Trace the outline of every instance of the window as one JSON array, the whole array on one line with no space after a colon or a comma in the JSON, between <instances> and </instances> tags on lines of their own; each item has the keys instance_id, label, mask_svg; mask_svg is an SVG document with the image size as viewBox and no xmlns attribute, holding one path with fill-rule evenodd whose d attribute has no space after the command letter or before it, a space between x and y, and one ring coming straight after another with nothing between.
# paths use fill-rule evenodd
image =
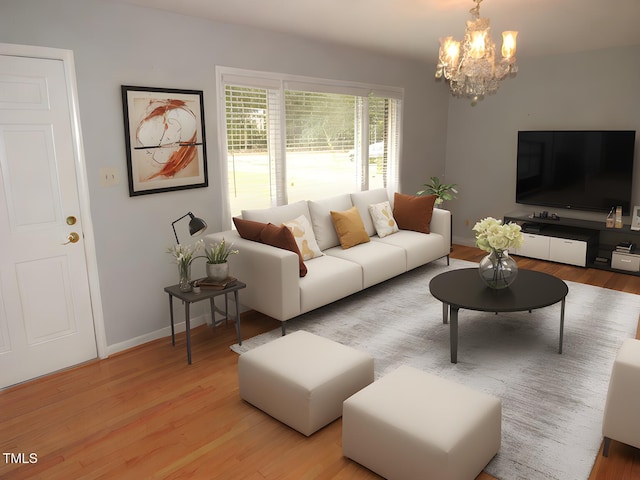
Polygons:
<instances>
[{"instance_id":1,"label":"window","mask_svg":"<svg viewBox=\"0 0 640 480\"><path fill-rule=\"evenodd\" d=\"M386 187L392 190L397 189L397 170L399 158L400 116L402 91L397 89L381 89L377 87L227 69L219 69L219 84L224 96L224 107L221 111L221 123L227 128L220 134L223 141L222 155L227 168L229 209L231 216L239 215L242 209L264 208L303 200L323 198L353 191Z\"/></svg>"}]
</instances>

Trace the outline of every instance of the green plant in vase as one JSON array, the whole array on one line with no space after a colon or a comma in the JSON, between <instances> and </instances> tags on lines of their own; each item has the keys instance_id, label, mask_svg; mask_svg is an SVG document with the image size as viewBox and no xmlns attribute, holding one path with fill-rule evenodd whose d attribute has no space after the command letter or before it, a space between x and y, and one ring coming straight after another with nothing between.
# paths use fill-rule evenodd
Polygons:
<instances>
[{"instance_id":1,"label":"green plant in vase","mask_svg":"<svg viewBox=\"0 0 640 480\"><path fill-rule=\"evenodd\" d=\"M208 249L205 246L205 257L207 260L206 268L208 279L218 282L221 282L227 279L229 275L228 260L228 256L240 253L237 249L233 249L233 243L230 244L223 238L221 242L211 244Z\"/></svg>"},{"instance_id":2,"label":"green plant in vase","mask_svg":"<svg viewBox=\"0 0 640 480\"><path fill-rule=\"evenodd\" d=\"M458 193L457 184L443 184L438 177L432 176L430 179L430 183L423 183L424 189L417 192L416 195L422 196L423 195L436 195L436 205L440 205L446 200L451 200L455 198Z\"/></svg>"}]
</instances>

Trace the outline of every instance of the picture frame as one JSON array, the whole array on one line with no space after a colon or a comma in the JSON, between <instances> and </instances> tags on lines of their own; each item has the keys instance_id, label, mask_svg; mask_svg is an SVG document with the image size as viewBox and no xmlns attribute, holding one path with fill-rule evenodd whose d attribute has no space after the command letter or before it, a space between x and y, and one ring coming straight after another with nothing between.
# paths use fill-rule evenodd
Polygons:
<instances>
[{"instance_id":1,"label":"picture frame","mask_svg":"<svg viewBox=\"0 0 640 480\"><path fill-rule=\"evenodd\" d=\"M640 206L634 206L633 212L631 220L631 230L640 230Z\"/></svg>"},{"instance_id":2,"label":"picture frame","mask_svg":"<svg viewBox=\"0 0 640 480\"><path fill-rule=\"evenodd\" d=\"M208 183L204 117L203 91L121 85L122 96L129 190L129 196L134 196L188 189L207 187Z\"/></svg>"}]
</instances>

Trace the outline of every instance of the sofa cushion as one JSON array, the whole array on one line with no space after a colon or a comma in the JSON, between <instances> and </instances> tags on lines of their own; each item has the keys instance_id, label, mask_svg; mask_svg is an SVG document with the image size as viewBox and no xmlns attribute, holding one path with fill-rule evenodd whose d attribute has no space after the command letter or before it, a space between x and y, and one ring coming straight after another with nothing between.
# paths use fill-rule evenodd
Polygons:
<instances>
[{"instance_id":1,"label":"sofa cushion","mask_svg":"<svg viewBox=\"0 0 640 480\"><path fill-rule=\"evenodd\" d=\"M407 271L425 264L437 258L445 256L449 254L449 244L442 235L432 232L427 235L418 232L407 230L402 230L394 234L381 238L375 236L371 237L373 242L378 242L396 246L401 248L405 251Z\"/></svg>"},{"instance_id":2,"label":"sofa cushion","mask_svg":"<svg viewBox=\"0 0 640 480\"><path fill-rule=\"evenodd\" d=\"M356 192L351 194L351 201L358 209L362 218L365 229L370 237L376 234L375 228L368 210L369 205L380 203L385 201L389 201L389 198L386 189L380 188L382 189L376 189L365 191Z\"/></svg>"},{"instance_id":3,"label":"sofa cushion","mask_svg":"<svg viewBox=\"0 0 640 480\"><path fill-rule=\"evenodd\" d=\"M369 242L370 238L365 229L357 207L353 207L348 210L340 212L332 211L330 213L337 233L340 240L341 248L347 249L359 244Z\"/></svg>"},{"instance_id":4,"label":"sofa cushion","mask_svg":"<svg viewBox=\"0 0 640 480\"><path fill-rule=\"evenodd\" d=\"M334 247L325 251L326 256L331 256L350 261L361 266L362 270L362 280L363 288L367 288L371 286L406 272L406 254L404 249L396 246L377 241L375 236L371 238L372 241L346 250L339 247Z\"/></svg>"},{"instance_id":5,"label":"sofa cushion","mask_svg":"<svg viewBox=\"0 0 640 480\"><path fill-rule=\"evenodd\" d=\"M353 206L350 194L344 194L321 200L308 201L308 207L310 212L313 230L319 247L322 250L339 245L340 241L329 211L342 211L347 210Z\"/></svg>"},{"instance_id":6,"label":"sofa cushion","mask_svg":"<svg viewBox=\"0 0 640 480\"><path fill-rule=\"evenodd\" d=\"M385 200L385 202L369 205L369 211L378 237L383 238L399 231L398 225L393 217L392 209L389 202Z\"/></svg>"},{"instance_id":7,"label":"sofa cushion","mask_svg":"<svg viewBox=\"0 0 640 480\"><path fill-rule=\"evenodd\" d=\"M363 279L362 268L359 264L332 256L324 255L306 262L309 272L305 278L299 279L300 313L304 313L323 306L362 290L363 286ZM339 246L333 249L343 251ZM355 248L347 251L356 250Z\"/></svg>"},{"instance_id":8,"label":"sofa cushion","mask_svg":"<svg viewBox=\"0 0 640 480\"><path fill-rule=\"evenodd\" d=\"M292 220L284 221L282 224L291 230L304 260L309 260L323 255L317 244L313 230L310 222L305 215L301 215Z\"/></svg>"},{"instance_id":9,"label":"sofa cushion","mask_svg":"<svg viewBox=\"0 0 640 480\"><path fill-rule=\"evenodd\" d=\"M409 230L430 234L430 223L436 198L438 198L434 195L418 196L402 194L396 192L394 196L394 202L393 215L400 229Z\"/></svg>"},{"instance_id":10,"label":"sofa cushion","mask_svg":"<svg viewBox=\"0 0 640 480\"><path fill-rule=\"evenodd\" d=\"M306 201L301 201L290 204L264 209L242 210L242 219L256 221L266 223L272 223L276 225L280 225L285 222L303 215L310 221L311 219Z\"/></svg>"},{"instance_id":11,"label":"sofa cushion","mask_svg":"<svg viewBox=\"0 0 640 480\"><path fill-rule=\"evenodd\" d=\"M234 216L233 221L239 235L243 238L279 248L293 252L297 254L299 258L299 273L302 278L307 274L307 269L305 265L300 251L291 231L286 226L280 226L247 220L242 219Z\"/></svg>"}]
</instances>

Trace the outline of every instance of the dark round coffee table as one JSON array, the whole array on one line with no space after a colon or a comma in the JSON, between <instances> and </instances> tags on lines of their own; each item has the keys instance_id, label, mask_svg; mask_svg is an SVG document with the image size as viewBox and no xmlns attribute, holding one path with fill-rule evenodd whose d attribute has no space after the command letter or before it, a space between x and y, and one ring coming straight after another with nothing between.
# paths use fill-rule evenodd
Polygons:
<instances>
[{"instance_id":1,"label":"dark round coffee table","mask_svg":"<svg viewBox=\"0 0 640 480\"><path fill-rule=\"evenodd\" d=\"M429 284L429 289L432 295L443 303L443 323L447 323L450 316L450 346L452 363L457 363L458 323L458 310L462 308L472 310L490 312L503 312L528 311L549 306L561 302L559 350L562 354L565 300L569 290L565 282L549 274L530 270L520 269L516 280L510 287L499 290L495 290L488 287L482 282L477 268L464 268L445 272L434 277Z\"/></svg>"}]
</instances>

